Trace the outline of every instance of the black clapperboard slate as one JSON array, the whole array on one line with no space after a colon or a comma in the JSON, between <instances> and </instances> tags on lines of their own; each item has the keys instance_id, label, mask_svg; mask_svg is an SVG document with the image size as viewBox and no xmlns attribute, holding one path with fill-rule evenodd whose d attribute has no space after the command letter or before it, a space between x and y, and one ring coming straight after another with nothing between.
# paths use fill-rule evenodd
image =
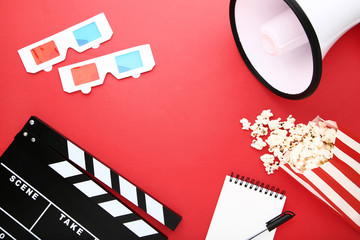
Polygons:
<instances>
[{"instance_id":1,"label":"black clapperboard slate","mask_svg":"<svg viewBox=\"0 0 360 240\"><path fill-rule=\"evenodd\" d=\"M103 165L89 154L81 149L76 147L78 152L83 151L85 164L81 167L78 160L74 159L75 163L70 159L74 154L69 154L69 146L75 146L68 140L35 117L31 117L25 126L19 133L0 159L0 188L2 192L0 199L0 239L102 239L106 240L117 239L127 239L162 240L168 238L156 229L94 181L90 176L92 176L98 180L105 180L108 172L110 181L106 184L126 198L130 196L121 185L134 190L137 200L129 199L139 207L171 229L175 229L181 220L181 217L148 195L141 189L129 182L107 166Z\"/></svg>"}]
</instances>

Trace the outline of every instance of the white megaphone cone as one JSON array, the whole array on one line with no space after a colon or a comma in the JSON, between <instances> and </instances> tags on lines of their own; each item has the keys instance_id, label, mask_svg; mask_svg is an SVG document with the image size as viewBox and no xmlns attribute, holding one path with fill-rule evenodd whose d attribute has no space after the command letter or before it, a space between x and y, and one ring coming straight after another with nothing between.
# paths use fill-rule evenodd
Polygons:
<instances>
[{"instance_id":1,"label":"white megaphone cone","mask_svg":"<svg viewBox=\"0 0 360 240\"><path fill-rule=\"evenodd\" d=\"M230 7L230 18L233 34L238 48L246 64L254 75L268 88L275 93L283 97L293 99L300 99L310 96L316 89L320 81L322 69L322 60L335 42L348 30L360 22L360 0L231 0Z\"/></svg>"}]
</instances>

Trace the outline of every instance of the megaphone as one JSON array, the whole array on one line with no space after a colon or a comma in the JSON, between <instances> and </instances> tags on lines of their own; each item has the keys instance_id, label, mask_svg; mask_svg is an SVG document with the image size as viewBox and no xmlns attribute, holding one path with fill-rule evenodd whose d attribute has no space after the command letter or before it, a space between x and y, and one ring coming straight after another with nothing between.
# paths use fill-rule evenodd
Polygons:
<instances>
[{"instance_id":1,"label":"megaphone","mask_svg":"<svg viewBox=\"0 0 360 240\"><path fill-rule=\"evenodd\" d=\"M360 0L230 0L230 22L234 38L239 51L245 63L249 69L260 82L277 95L290 99L302 99L311 95L318 87L322 71L322 61L328 51L337 40L345 33L360 22Z\"/></svg>"}]
</instances>

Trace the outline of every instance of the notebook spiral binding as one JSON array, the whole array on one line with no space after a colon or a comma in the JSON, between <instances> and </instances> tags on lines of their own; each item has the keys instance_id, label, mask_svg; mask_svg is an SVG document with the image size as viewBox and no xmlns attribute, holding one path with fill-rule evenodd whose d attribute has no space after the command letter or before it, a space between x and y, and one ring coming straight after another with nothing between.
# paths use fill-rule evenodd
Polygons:
<instances>
[{"instance_id":1,"label":"notebook spiral binding","mask_svg":"<svg viewBox=\"0 0 360 240\"><path fill-rule=\"evenodd\" d=\"M269 192L269 196L273 196L276 198L283 199L285 195L285 191L281 191L280 193L280 189L273 186L271 186L268 184L265 185L263 182L257 181L255 179L251 179L248 177L240 176L238 173L234 178L234 174L232 173L231 172L230 181L231 183L233 179L235 179L234 183L237 184L239 181L239 185L242 186L250 188L248 189L253 189L254 187L254 191L259 191L260 193L264 191L264 194L268 194Z\"/></svg>"}]
</instances>

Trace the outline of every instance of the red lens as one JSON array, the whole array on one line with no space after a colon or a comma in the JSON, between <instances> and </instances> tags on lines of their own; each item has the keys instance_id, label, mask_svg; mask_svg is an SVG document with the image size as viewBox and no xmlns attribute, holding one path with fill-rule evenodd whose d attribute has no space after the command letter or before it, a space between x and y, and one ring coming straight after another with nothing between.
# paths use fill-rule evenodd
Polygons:
<instances>
[{"instance_id":1,"label":"red lens","mask_svg":"<svg viewBox=\"0 0 360 240\"><path fill-rule=\"evenodd\" d=\"M51 42L46 43L35 48L31 50L31 53L37 65L48 61L60 55L57 47L54 41L49 41Z\"/></svg>"},{"instance_id":2,"label":"red lens","mask_svg":"<svg viewBox=\"0 0 360 240\"><path fill-rule=\"evenodd\" d=\"M92 64L89 64L78 67L71 69L71 74L72 72L73 79L75 86L76 86L87 83L93 81L98 80L99 78L99 76L97 68L95 63L90 63Z\"/></svg>"}]
</instances>

